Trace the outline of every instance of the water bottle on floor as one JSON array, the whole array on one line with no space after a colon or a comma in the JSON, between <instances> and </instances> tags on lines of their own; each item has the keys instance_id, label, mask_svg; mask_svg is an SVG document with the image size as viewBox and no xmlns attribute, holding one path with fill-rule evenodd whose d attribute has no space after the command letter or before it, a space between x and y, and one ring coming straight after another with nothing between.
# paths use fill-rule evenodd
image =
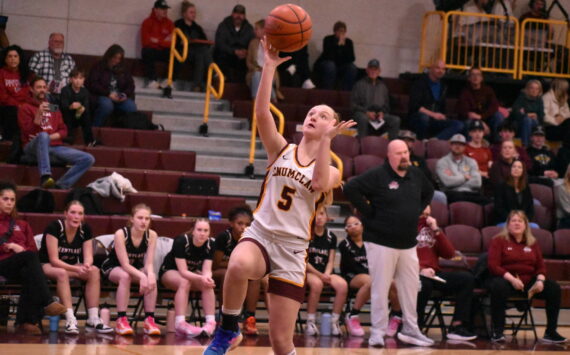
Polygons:
<instances>
[{"instance_id":1,"label":"water bottle on floor","mask_svg":"<svg viewBox=\"0 0 570 355\"><path fill-rule=\"evenodd\" d=\"M331 334L331 319L332 317L330 313L324 313L321 315L320 324L320 334L323 336L330 336Z\"/></svg>"},{"instance_id":2,"label":"water bottle on floor","mask_svg":"<svg viewBox=\"0 0 570 355\"><path fill-rule=\"evenodd\" d=\"M60 316L58 315L54 316L50 316L49 319L49 328L50 332L57 332L59 328L59 324Z\"/></svg>"}]
</instances>

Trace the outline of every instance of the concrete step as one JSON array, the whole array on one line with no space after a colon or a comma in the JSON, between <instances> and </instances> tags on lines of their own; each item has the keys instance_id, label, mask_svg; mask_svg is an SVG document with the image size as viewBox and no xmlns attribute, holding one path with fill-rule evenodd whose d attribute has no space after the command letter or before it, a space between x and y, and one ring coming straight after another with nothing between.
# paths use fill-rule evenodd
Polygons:
<instances>
[{"instance_id":1,"label":"concrete step","mask_svg":"<svg viewBox=\"0 0 570 355\"><path fill-rule=\"evenodd\" d=\"M174 89L172 91L173 98L180 99L198 99L205 100L205 93L198 92L182 91ZM137 98L143 96L162 97L163 93L163 89L155 89L140 87L136 87L135 91ZM211 100L217 100L212 97Z\"/></svg>"},{"instance_id":2,"label":"concrete step","mask_svg":"<svg viewBox=\"0 0 570 355\"><path fill-rule=\"evenodd\" d=\"M171 140L171 149L176 150L194 151L200 154L211 156L224 157L249 157L249 139L215 137L206 137L181 133L173 133ZM265 151L261 146L261 144L258 140L255 155L256 159L266 159L267 156Z\"/></svg>"},{"instance_id":3,"label":"concrete step","mask_svg":"<svg viewBox=\"0 0 570 355\"><path fill-rule=\"evenodd\" d=\"M152 96L143 96L145 95L136 98L137 108L141 110L171 113L203 113L204 107L204 99L190 98L186 99L178 98L171 99ZM210 112L221 111L229 111L229 102L221 99L220 101L210 102Z\"/></svg>"},{"instance_id":4,"label":"concrete step","mask_svg":"<svg viewBox=\"0 0 570 355\"><path fill-rule=\"evenodd\" d=\"M244 196L251 199L256 198L259 196L260 191L263 179L238 178L234 177L223 177L222 175L220 183L220 194L224 195L237 196Z\"/></svg>"},{"instance_id":5,"label":"concrete step","mask_svg":"<svg viewBox=\"0 0 570 355\"><path fill-rule=\"evenodd\" d=\"M179 115L155 114L153 117L153 122L157 124L163 124L166 130L177 132L197 133L200 126L203 122L203 117L199 115ZM245 136L246 137L250 135L250 131L246 129L248 125L246 120L242 119L216 118L210 118L208 122L208 130L211 135L215 134L219 135L223 134Z\"/></svg>"},{"instance_id":6,"label":"concrete step","mask_svg":"<svg viewBox=\"0 0 570 355\"><path fill-rule=\"evenodd\" d=\"M209 156L201 154L196 155L196 171L220 174L232 174L239 175L244 174L245 169L249 164L249 159L245 157L214 156ZM267 159L256 159L254 163L255 174L260 175L264 175L267 164Z\"/></svg>"}]
</instances>

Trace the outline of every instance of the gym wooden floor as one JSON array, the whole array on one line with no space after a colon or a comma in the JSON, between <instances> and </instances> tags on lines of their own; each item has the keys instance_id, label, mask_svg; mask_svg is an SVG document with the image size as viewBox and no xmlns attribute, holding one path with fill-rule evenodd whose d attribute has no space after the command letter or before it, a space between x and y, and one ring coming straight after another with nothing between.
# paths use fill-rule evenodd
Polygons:
<instances>
[{"instance_id":1,"label":"gym wooden floor","mask_svg":"<svg viewBox=\"0 0 570 355\"><path fill-rule=\"evenodd\" d=\"M160 337L150 337L142 335L141 328L135 337L125 337L112 334L104 335L82 332L76 336L65 335L62 331L39 337L18 335L13 332L11 328L0 328L0 354L13 355L92 355L165 354L186 355L201 354L209 339L202 338L194 339L181 339L170 333ZM426 354L459 355L477 354L478 355L495 354L499 351L503 354L519 354L523 352L531 352L537 354L561 352L570 353L570 343L559 345L543 344L535 341L531 332L521 331L514 340L507 336L507 342L500 344L494 344L484 339L479 339L473 342L457 343L450 341L438 341L442 337L435 331L431 331L430 336L437 341L433 348L411 347L391 338L386 338L386 347L378 349L368 348L367 338L306 337L299 334L294 337L298 355L306 355L373 354L403 355ZM237 355L272 355L266 330L262 330L262 335L255 337L245 337L240 347L230 353ZM563 336L570 337L570 328L562 327L558 330ZM543 328L537 327L539 336L543 335Z\"/></svg>"}]
</instances>

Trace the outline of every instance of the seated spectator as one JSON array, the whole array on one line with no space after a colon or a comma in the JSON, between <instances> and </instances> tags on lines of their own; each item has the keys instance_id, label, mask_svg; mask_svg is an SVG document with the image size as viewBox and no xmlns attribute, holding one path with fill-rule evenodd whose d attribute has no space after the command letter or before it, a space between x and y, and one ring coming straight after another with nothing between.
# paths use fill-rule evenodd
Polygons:
<instances>
[{"instance_id":1,"label":"seated spectator","mask_svg":"<svg viewBox=\"0 0 570 355\"><path fill-rule=\"evenodd\" d=\"M448 272L442 271L439 265L439 258L450 259L455 258L455 249L438 225L436 219L431 216L431 207L427 206L418 222L417 251L420 267L420 275L421 287L418 296L417 308L418 314L418 326L422 329L425 324L425 308L434 290L440 291L447 295L455 295L455 308L452 322L447 333L447 339L466 341L473 340L478 337L467 328L471 315L471 306L475 281L472 273L467 271L452 271ZM433 278L438 277L446 281L444 283Z\"/></svg>"},{"instance_id":2,"label":"seated spectator","mask_svg":"<svg viewBox=\"0 0 570 355\"><path fill-rule=\"evenodd\" d=\"M381 71L380 62L376 59L371 59L368 63L366 70L367 76L358 81L353 88L351 94L351 103L354 119L358 125L358 136L361 138L370 135L381 135L387 132L390 140L395 139L398 134L400 126L400 117L390 114L390 99L387 87L380 76Z\"/></svg>"},{"instance_id":3,"label":"seated spectator","mask_svg":"<svg viewBox=\"0 0 570 355\"><path fill-rule=\"evenodd\" d=\"M158 81L155 69L155 64L157 61L168 63L169 59L172 36L172 32L174 28L174 24L167 16L167 12L169 8L165 0L156 0L150 15L143 21L141 29L142 51L141 55L144 68L145 82L148 87L157 89L161 86ZM164 83L162 86L166 86Z\"/></svg>"},{"instance_id":4,"label":"seated spectator","mask_svg":"<svg viewBox=\"0 0 570 355\"><path fill-rule=\"evenodd\" d=\"M555 156L545 143L545 132L541 126L537 126L533 131L531 138L531 143L527 149L528 155L533 160L532 168L529 172L530 181L547 185L548 186L553 186L553 179L558 179L558 174L556 171Z\"/></svg>"},{"instance_id":5,"label":"seated spectator","mask_svg":"<svg viewBox=\"0 0 570 355\"><path fill-rule=\"evenodd\" d=\"M101 61L94 65L90 71L86 86L96 103L96 107L94 113L93 125L98 127L104 125L106 118L114 112L119 111L125 113L134 112L138 110L134 101L134 92L135 88L133 78L124 65L124 50L121 46L114 44L107 49Z\"/></svg>"},{"instance_id":6,"label":"seated spectator","mask_svg":"<svg viewBox=\"0 0 570 355\"><path fill-rule=\"evenodd\" d=\"M288 87L294 87L308 89L314 89L315 85L311 79L311 74L309 64L308 46L306 46L295 52L279 52L279 57L291 57L291 59L283 63L278 67L280 80L283 86Z\"/></svg>"},{"instance_id":7,"label":"seated spectator","mask_svg":"<svg viewBox=\"0 0 570 355\"><path fill-rule=\"evenodd\" d=\"M83 134L83 140L85 145L92 146L96 144L92 131L91 115L89 101L90 100L89 93L84 86L85 78L85 72L81 70L75 69L70 72L70 84L63 88L61 92L61 110L64 121L68 129L68 135L65 140L68 143L73 144L74 140L74 134L77 127L81 126Z\"/></svg>"},{"instance_id":8,"label":"seated spectator","mask_svg":"<svg viewBox=\"0 0 570 355\"><path fill-rule=\"evenodd\" d=\"M567 134L562 142L562 146L558 150L555 161L556 169L559 176L564 176L567 168L570 164L570 134Z\"/></svg>"},{"instance_id":9,"label":"seated spectator","mask_svg":"<svg viewBox=\"0 0 570 355\"><path fill-rule=\"evenodd\" d=\"M345 321L349 334L353 336L364 336L364 331L360 324L359 316L360 310L370 299L370 292L371 280L368 271L368 263L363 238L363 226L359 218L355 216L348 216L345 221L345 229L347 233L347 238L340 242L338 248L341 254L340 267L341 276L344 278L351 289L357 290L356 296Z\"/></svg>"},{"instance_id":10,"label":"seated spectator","mask_svg":"<svg viewBox=\"0 0 570 355\"><path fill-rule=\"evenodd\" d=\"M44 273L48 278L56 281L58 296L67 309L65 315L66 319L65 334L79 334L78 323L73 310L70 278L85 281L85 299L88 319L85 324L86 328L99 333L109 333L114 330L104 323L99 316L100 286L100 269L93 264L93 237L90 226L84 222L84 207L81 202L74 200L68 203L64 211L64 219L58 219L51 222L44 231L39 252L39 257Z\"/></svg>"},{"instance_id":11,"label":"seated spectator","mask_svg":"<svg viewBox=\"0 0 570 355\"><path fill-rule=\"evenodd\" d=\"M519 135L524 146L528 145L531 132L537 125L542 125L544 118L544 108L542 98L542 84L537 80L532 79L528 81L524 89L513 104L512 108L511 117L518 126Z\"/></svg>"},{"instance_id":12,"label":"seated spectator","mask_svg":"<svg viewBox=\"0 0 570 355\"><path fill-rule=\"evenodd\" d=\"M544 122L546 137L548 140L559 141L563 140L564 136L570 132L570 109L568 103L568 91L569 85L567 80L558 78L553 80L549 91L544 94L542 98L544 109Z\"/></svg>"},{"instance_id":13,"label":"seated spectator","mask_svg":"<svg viewBox=\"0 0 570 355\"><path fill-rule=\"evenodd\" d=\"M175 60L176 72L178 73L183 65L190 65L192 68L192 83L189 89L192 91L205 91L206 85L206 77L209 66L212 62L212 58L210 48L210 44L206 43L194 43L191 41L207 41L207 37L201 26L195 21L196 17L196 8L194 4L184 0L181 7L181 13L182 17L175 22L174 26L180 29L189 41L187 60L183 64Z\"/></svg>"},{"instance_id":14,"label":"seated spectator","mask_svg":"<svg viewBox=\"0 0 570 355\"><path fill-rule=\"evenodd\" d=\"M479 120L475 120L470 122L468 130L471 140L467 144L465 148L465 154L476 161L481 175L484 179L489 177L489 169L493 161L493 157L491 151L487 145L483 138L484 134L484 124Z\"/></svg>"},{"instance_id":15,"label":"seated spectator","mask_svg":"<svg viewBox=\"0 0 570 355\"><path fill-rule=\"evenodd\" d=\"M513 125L507 119L501 126L499 130L499 141L491 145L491 150L493 157L492 161L496 161L499 157L501 152L502 146L502 141L514 141L515 133L515 129ZM527 153L524 147L516 146L515 144L515 157L523 162L529 171L532 167L532 162Z\"/></svg>"},{"instance_id":16,"label":"seated spectator","mask_svg":"<svg viewBox=\"0 0 570 355\"><path fill-rule=\"evenodd\" d=\"M215 35L214 60L218 65L224 74L227 82L245 82L247 50L249 43L255 36L253 28L246 18L246 10L243 5L239 4L234 6L231 15L226 17L218 26Z\"/></svg>"},{"instance_id":17,"label":"seated spectator","mask_svg":"<svg viewBox=\"0 0 570 355\"><path fill-rule=\"evenodd\" d=\"M223 306L223 286L230 256L237 245L244 231L251 223L253 219L253 214L248 205L233 208L229 213L229 221L230 227L215 237L215 247L213 259L213 272L212 277L220 289L219 296L219 305ZM267 290L267 277L260 280L249 280L244 309L244 316L243 333L247 335L254 335L258 334L255 315L258 301L262 284L264 289Z\"/></svg>"},{"instance_id":18,"label":"seated spectator","mask_svg":"<svg viewBox=\"0 0 570 355\"><path fill-rule=\"evenodd\" d=\"M341 90L350 91L356 79L358 71L354 63L355 59L354 48L352 40L346 37L347 29L347 24L341 21L337 21L333 27L334 34L330 35L324 37L323 42L322 52L315 64L314 69L319 79L318 86L319 88L331 90L335 88L335 83L339 81Z\"/></svg>"},{"instance_id":19,"label":"seated spectator","mask_svg":"<svg viewBox=\"0 0 570 355\"><path fill-rule=\"evenodd\" d=\"M529 11L525 12L524 14L520 16L519 21L521 23L526 19L548 19L546 8L546 2L543 0L530 0L529 3Z\"/></svg>"},{"instance_id":20,"label":"seated spectator","mask_svg":"<svg viewBox=\"0 0 570 355\"><path fill-rule=\"evenodd\" d=\"M47 84L44 79L37 77L31 81L31 92L36 104L25 103L20 105L18 111L18 118L24 155L28 160L37 161L40 178L40 185L44 188L55 188L67 189L73 186L94 163L93 156L80 150L64 146L62 140L67 136L67 128L64 123L60 112L46 100ZM50 160L51 156L72 166L56 183L52 177L51 164Z\"/></svg>"},{"instance_id":21,"label":"seated spectator","mask_svg":"<svg viewBox=\"0 0 570 355\"><path fill-rule=\"evenodd\" d=\"M307 321L305 330L305 334L314 336L320 334L316 325L316 318L317 308L324 285L328 285L334 289L335 294L332 312L331 327L331 334L334 336L341 336L342 334L339 323L340 316L345 305L348 292L348 286L346 280L340 276L333 273L335 261L335 254L337 246L337 238L331 231L326 228L328 217L325 207L321 206L317 211L313 230L314 234L308 249L307 280L307 285L309 289L309 293L307 299Z\"/></svg>"},{"instance_id":22,"label":"seated spectator","mask_svg":"<svg viewBox=\"0 0 570 355\"><path fill-rule=\"evenodd\" d=\"M216 285L212 277L212 261L214 250L214 241L210 237L210 225L208 220L200 218L196 220L191 230L179 236L174 240L171 251L166 255L159 271L159 279L164 286L171 290L176 291L175 302L175 326L177 335L184 337L194 337L203 334L211 336L216 328L215 315L215 296L214 289ZM190 291L199 291L201 295L202 305L205 315L205 325L201 328L191 325L185 321L187 312L189 295Z\"/></svg>"},{"instance_id":23,"label":"seated spectator","mask_svg":"<svg viewBox=\"0 0 570 355\"><path fill-rule=\"evenodd\" d=\"M75 68L75 63L73 59L68 53L64 53L64 47L65 45L63 33L51 33L49 37L48 48L42 51L36 52L31 58L29 62L29 69L36 75L45 79L48 84L48 90L53 99L57 102L62 89L68 84L71 70Z\"/></svg>"},{"instance_id":24,"label":"seated spectator","mask_svg":"<svg viewBox=\"0 0 570 355\"><path fill-rule=\"evenodd\" d=\"M117 286L115 295L117 314L115 333L119 335L133 335L134 331L130 325L126 313L128 308L131 291L131 282L138 284L138 294L144 299L143 304L145 313L143 326L145 334L153 336L161 334L160 328L156 325L154 318L158 288L157 283L157 276L154 270L154 259L158 234L150 228L152 211L146 204L137 204L132 209L128 221L128 225L117 230L114 234L113 242L108 248L108 255L101 265L102 274ZM182 265L187 266L183 261Z\"/></svg>"},{"instance_id":25,"label":"seated spectator","mask_svg":"<svg viewBox=\"0 0 570 355\"><path fill-rule=\"evenodd\" d=\"M556 204L556 215L558 219L558 229L570 229L570 165L569 165L564 175L562 183L556 185L554 189L554 193Z\"/></svg>"},{"instance_id":26,"label":"seated spectator","mask_svg":"<svg viewBox=\"0 0 570 355\"><path fill-rule=\"evenodd\" d=\"M495 188L494 210L497 226L503 227L509 213L514 210L519 210L524 212L529 219L532 219L534 215L534 203L531 191L528 182L528 178L523 163L516 159L511 165L510 170L510 174L506 181ZM531 228L540 228L537 224L531 222Z\"/></svg>"},{"instance_id":27,"label":"seated spectator","mask_svg":"<svg viewBox=\"0 0 570 355\"><path fill-rule=\"evenodd\" d=\"M504 342L505 338L503 334L507 299L512 296L519 296L530 299L535 298L546 300L546 311L547 325L542 341L549 343L561 343L567 340L557 333L558 318L561 298L560 286L554 281L546 279L546 269L540 248L529 226L528 219L523 211L512 211L508 216L505 229L491 240L488 251L488 267L492 278L487 281L486 285L491 297L491 314L493 331L491 341L496 342Z\"/></svg>"},{"instance_id":28,"label":"seated spectator","mask_svg":"<svg viewBox=\"0 0 570 355\"><path fill-rule=\"evenodd\" d=\"M503 183L506 182L511 173L511 167L512 163L516 160L520 160L517 155L516 148L515 150L514 142L510 141L503 141L501 145L501 150L500 154L497 158L493 160L493 163L489 171L489 175L490 183L496 188ZM526 167L523 161L523 165Z\"/></svg>"},{"instance_id":29,"label":"seated spectator","mask_svg":"<svg viewBox=\"0 0 570 355\"><path fill-rule=\"evenodd\" d=\"M24 103L32 103L33 101L30 95L28 82L29 72L28 67L24 60L22 48L16 45L5 47L0 56L0 64L3 66L0 69L0 121L2 140L8 140L12 141L11 153L8 159L8 163L17 163L21 152L20 135L18 125L18 106Z\"/></svg>"},{"instance_id":30,"label":"seated spectator","mask_svg":"<svg viewBox=\"0 0 570 355\"><path fill-rule=\"evenodd\" d=\"M54 316L66 313L66 307L60 303L54 302L39 260L32 230L28 223L18 217L16 206L16 186L6 182L0 182L0 232L2 244L0 251L0 275L10 280L22 284L22 289L20 294L16 317L15 326L18 331L31 335L42 335L41 329L37 326L41 319L42 315Z\"/></svg>"},{"instance_id":31,"label":"seated spectator","mask_svg":"<svg viewBox=\"0 0 570 355\"><path fill-rule=\"evenodd\" d=\"M481 194L482 179L478 169L477 162L473 159L465 155L466 138L460 134L456 134L450 140L450 146L451 152L437 161L436 168L436 173L442 189L446 194L449 203L460 201L468 201L481 204L486 204L489 200Z\"/></svg>"},{"instance_id":32,"label":"seated spectator","mask_svg":"<svg viewBox=\"0 0 570 355\"><path fill-rule=\"evenodd\" d=\"M434 133L438 139L447 140L457 133L461 132L464 128L463 122L450 118L445 115L446 94L447 90L446 86L441 80L445 73L445 63L440 60L430 66L428 73L415 82L410 91L409 110L410 124L414 129L419 139L423 140L429 138Z\"/></svg>"},{"instance_id":33,"label":"seated spectator","mask_svg":"<svg viewBox=\"0 0 570 355\"><path fill-rule=\"evenodd\" d=\"M248 70L246 77L246 84L250 87L252 100L255 99L261 78L261 71L265 62L263 48L261 42L265 35L264 27L265 25L265 20L259 20L254 25L255 38L250 41L247 52L247 57L246 62ZM283 95L278 92L278 86L279 80L278 75L275 75L273 82L274 83L271 94L271 100L276 103L278 99L283 99Z\"/></svg>"},{"instance_id":34,"label":"seated spectator","mask_svg":"<svg viewBox=\"0 0 570 355\"><path fill-rule=\"evenodd\" d=\"M467 85L462 91L459 97L458 104L458 110L459 118L463 120L470 121L476 120L482 122L492 138L492 140L496 140L499 128L505 117L499 111L499 103L492 88L484 84L484 79L482 70L478 67L472 67L469 72Z\"/></svg>"}]
</instances>

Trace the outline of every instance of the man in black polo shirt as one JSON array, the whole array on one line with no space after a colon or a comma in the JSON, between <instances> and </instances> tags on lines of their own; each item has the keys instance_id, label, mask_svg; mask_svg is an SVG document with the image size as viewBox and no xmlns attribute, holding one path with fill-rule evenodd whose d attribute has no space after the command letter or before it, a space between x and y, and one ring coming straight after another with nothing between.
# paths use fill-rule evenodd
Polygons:
<instances>
[{"instance_id":1,"label":"man in black polo shirt","mask_svg":"<svg viewBox=\"0 0 570 355\"><path fill-rule=\"evenodd\" d=\"M399 299L403 312L403 328L397 337L404 342L421 346L432 346L434 341L422 334L417 325L416 305L419 288L419 264L416 249L417 221L422 212L431 201L434 191L433 187L426 176L417 168L410 165L410 155L407 144L401 140L394 140L388 144L388 162L349 181L344 188L344 194L361 213L364 226L364 240L369 263L369 273L372 279L371 318L372 325L369 344L373 346L384 346L383 340L388 324L388 293L392 280L395 279Z\"/></svg>"}]
</instances>

